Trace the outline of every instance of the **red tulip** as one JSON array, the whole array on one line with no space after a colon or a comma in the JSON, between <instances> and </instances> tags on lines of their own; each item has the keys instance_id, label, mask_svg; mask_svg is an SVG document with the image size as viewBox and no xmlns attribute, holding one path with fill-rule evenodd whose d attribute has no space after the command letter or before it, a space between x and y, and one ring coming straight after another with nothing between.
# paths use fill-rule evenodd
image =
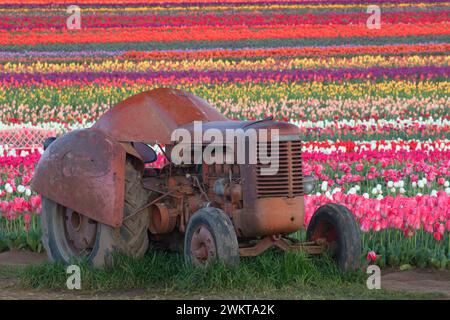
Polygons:
<instances>
[{"instance_id":1,"label":"red tulip","mask_svg":"<svg viewBox=\"0 0 450 320\"><path fill-rule=\"evenodd\" d=\"M433 233L433 237L438 241L440 241L442 239L443 235L439 232L437 232L437 231Z\"/></svg>"}]
</instances>

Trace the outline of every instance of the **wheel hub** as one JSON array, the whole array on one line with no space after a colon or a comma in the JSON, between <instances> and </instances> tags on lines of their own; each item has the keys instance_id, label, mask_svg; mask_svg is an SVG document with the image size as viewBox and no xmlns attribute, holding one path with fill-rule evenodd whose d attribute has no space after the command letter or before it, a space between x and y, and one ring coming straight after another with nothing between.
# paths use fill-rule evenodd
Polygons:
<instances>
[{"instance_id":1,"label":"wheel hub","mask_svg":"<svg viewBox=\"0 0 450 320\"><path fill-rule=\"evenodd\" d=\"M64 216L64 225L65 229L66 237L70 245L74 251L78 254L88 254L92 249L94 245L96 237L97 231L97 223L91 219L70 209L66 209Z\"/></svg>"},{"instance_id":2,"label":"wheel hub","mask_svg":"<svg viewBox=\"0 0 450 320\"><path fill-rule=\"evenodd\" d=\"M216 248L213 236L207 227L201 224L193 233L190 249L193 260L193 264L196 266L203 265L216 257Z\"/></svg>"},{"instance_id":3,"label":"wheel hub","mask_svg":"<svg viewBox=\"0 0 450 320\"><path fill-rule=\"evenodd\" d=\"M331 257L335 257L338 252L338 240L336 230L332 224L322 219L319 223L313 233L312 240L325 245Z\"/></svg>"}]
</instances>

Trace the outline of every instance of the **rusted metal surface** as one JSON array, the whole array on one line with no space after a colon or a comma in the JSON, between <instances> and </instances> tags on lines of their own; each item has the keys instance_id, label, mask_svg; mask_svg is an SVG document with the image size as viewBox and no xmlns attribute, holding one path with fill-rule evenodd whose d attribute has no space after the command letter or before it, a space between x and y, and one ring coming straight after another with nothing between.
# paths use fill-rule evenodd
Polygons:
<instances>
[{"instance_id":1,"label":"rusted metal surface","mask_svg":"<svg viewBox=\"0 0 450 320\"><path fill-rule=\"evenodd\" d=\"M240 236L250 237L257 236L263 236L275 234L288 234L297 231L303 226L304 212L304 201L303 197L288 198L286 197L273 197L271 198L265 198L257 199L253 202L253 206L246 206L244 202L244 209L240 210L236 210L233 214L233 220Z\"/></svg>"},{"instance_id":2,"label":"rusted metal surface","mask_svg":"<svg viewBox=\"0 0 450 320\"><path fill-rule=\"evenodd\" d=\"M197 228L193 233L191 242L190 251L192 257L192 261L195 266L199 266L203 265L207 262L210 261L216 257L217 253L216 245L213 236L207 226L201 224Z\"/></svg>"},{"instance_id":3,"label":"rusted metal surface","mask_svg":"<svg viewBox=\"0 0 450 320\"><path fill-rule=\"evenodd\" d=\"M65 208L65 211L63 215L64 223L64 229L68 243L71 248L77 256L81 256L86 255L90 253L95 243L97 232L97 223L93 220L89 218L70 209Z\"/></svg>"},{"instance_id":4,"label":"rusted metal surface","mask_svg":"<svg viewBox=\"0 0 450 320\"><path fill-rule=\"evenodd\" d=\"M278 167L275 174L271 175L263 175L261 171L264 168L268 168L268 165L261 164L261 157L259 157L256 167L257 181L257 198L270 197L281 197L279 196L295 197L304 195L303 188L303 178L301 160L301 141L281 141L279 144L278 151L273 151L268 148L271 152L270 156L277 156L278 160L275 162Z\"/></svg>"},{"instance_id":5,"label":"rusted metal surface","mask_svg":"<svg viewBox=\"0 0 450 320\"><path fill-rule=\"evenodd\" d=\"M261 254L271 247L276 247L283 251L301 251L305 252L309 254L322 254L326 250L326 246L325 246L319 242L300 242L293 239L272 235L271 236L267 236L257 241L255 245L251 246L241 247L239 251L240 256L244 256L248 257L253 256L257 256Z\"/></svg>"},{"instance_id":6,"label":"rusted metal surface","mask_svg":"<svg viewBox=\"0 0 450 320\"><path fill-rule=\"evenodd\" d=\"M163 234L171 232L175 227L177 212L172 208L168 207L165 203L160 202L154 204L148 208L149 216L150 214L150 219L149 230L154 234Z\"/></svg>"},{"instance_id":7,"label":"rusted metal surface","mask_svg":"<svg viewBox=\"0 0 450 320\"><path fill-rule=\"evenodd\" d=\"M124 168L126 152L122 146L100 131L91 129L84 129L70 132L54 141L43 154L36 168L32 186L38 193L60 204L92 219L111 226L118 226L122 223L124 200Z\"/></svg>"},{"instance_id":8,"label":"rusted metal surface","mask_svg":"<svg viewBox=\"0 0 450 320\"><path fill-rule=\"evenodd\" d=\"M194 121L225 121L228 119L221 114L204 100L189 93L176 89L160 88L138 94L131 97L119 103L100 117L93 127L102 131L119 141L169 144L171 135L176 128Z\"/></svg>"},{"instance_id":9,"label":"rusted metal surface","mask_svg":"<svg viewBox=\"0 0 450 320\"><path fill-rule=\"evenodd\" d=\"M338 239L336 230L331 223L325 220L321 220L317 225L312 235L311 240L321 243L326 246L329 253L331 257L335 257L338 251Z\"/></svg>"},{"instance_id":10,"label":"rusted metal surface","mask_svg":"<svg viewBox=\"0 0 450 320\"><path fill-rule=\"evenodd\" d=\"M257 256L261 254L268 249L274 245L274 241L272 237L269 236L264 238L259 241L253 246L243 247L239 249L239 252L240 256L248 257L253 256Z\"/></svg>"},{"instance_id":11,"label":"rusted metal surface","mask_svg":"<svg viewBox=\"0 0 450 320\"><path fill-rule=\"evenodd\" d=\"M223 121L216 121L212 120L208 122L202 123L202 131L213 129L220 131L225 139L226 134L226 130L241 130L245 133L250 129L255 130L258 138L266 139L272 139L276 134L279 136L289 137L290 140L294 139L299 140L300 131L297 125L272 120L258 121L235 121L229 120ZM189 131L192 137L195 133L195 128L193 123L188 123L179 127ZM204 136L203 143L211 143Z\"/></svg>"}]
</instances>

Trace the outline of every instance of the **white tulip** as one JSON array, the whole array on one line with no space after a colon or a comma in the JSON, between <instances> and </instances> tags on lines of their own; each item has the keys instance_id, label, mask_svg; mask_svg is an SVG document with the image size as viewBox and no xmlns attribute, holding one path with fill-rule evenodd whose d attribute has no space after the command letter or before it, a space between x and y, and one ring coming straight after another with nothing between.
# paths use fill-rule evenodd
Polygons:
<instances>
[{"instance_id":1,"label":"white tulip","mask_svg":"<svg viewBox=\"0 0 450 320\"><path fill-rule=\"evenodd\" d=\"M389 181L387 185L389 187L387 188L392 188L394 186L394 182L393 181Z\"/></svg>"},{"instance_id":2,"label":"white tulip","mask_svg":"<svg viewBox=\"0 0 450 320\"><path fill-rule=\"evenodd\" d=\"M407 191L402 187L400 189L400 193L403 194Z\"/></svg>"},{"instance_id":3,"label":"white tulip","mask_svg":"<svg viewBox=\"0 0 450 320\"><path fill-rule=\"evenodd\" d=\"M368 193L364 193L363 196L365 199L369 199L369 194ZM449 188L450 189L450 188ZM449 191L450 191L450 190Z\"/></svg>"},{"instance_id":4,"label":"white tulip","mask_svg":"<svg viewBox=\"0 0 450 320\"><path fill-rule=\"evenodd\" d=\"M28 187L25 191L25 195L29 197L30 195L31 197L31 191Z\"/></svg>"},{"instance_id":5,"label":"white tulip","mask_svg":"<svg viewBox=\"0 0 450 320\"><path fill-rule=\"evenodd\" d=\"M450 182L449 181L445 181L444 184L445 187L449 187L450 186Z\"/></svg>"},{"instance_id":6,"label":"white tulip","mask_svg":"<svg viewBox=\"0 0 450 320\"><path fill-rule=\"evenodd\" d=\"M415 188L417 187L417 182L413 181L415 182L412 182L412 187Z\"/></svg>"},{"instance_id":7,"label":"white tulip","mask_svg":"<svg viewBox=\"0 0 450 320\"><path fill-rule=\"evenodd\" d=\"M17 188L17 190L20 194L21 193L25 192L25 188L26 189L23 185L19 185Z\"/></svg>"},{"instance_id":8,"label":"white tulip","mask_svg":"<svg viewBox=\"0 0 450 320\"><path fill-rule=\"evenodd\" d=\"M327 191L328 187L328 183L327 181L323 181L321 185L321 189L323 192Z\"/></svg>"}]
</instances>

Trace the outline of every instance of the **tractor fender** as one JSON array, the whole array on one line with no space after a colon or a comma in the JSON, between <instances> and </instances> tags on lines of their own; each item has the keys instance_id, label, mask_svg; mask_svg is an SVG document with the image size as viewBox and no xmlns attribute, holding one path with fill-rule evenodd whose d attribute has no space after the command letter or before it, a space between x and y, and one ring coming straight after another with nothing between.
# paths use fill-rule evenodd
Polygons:
<instances>
[{"instance_id":1,"label":"tractor fender","mask_svg":"<svg viewBox=\"0 0 450 320\"><path fill-rule=\"evenodd\" d=\"M132 146L127 146L116 141L99 130L91 128L71 131L60 137L51 143L43 154L36 168L32 183L32 188L43 196L90 218L94 220L113 227L121 226L123 218L124 200L126 148ZM131 148L128 153L132 152L134 157L139 157Z\"/></svg>"}]
</instances>

